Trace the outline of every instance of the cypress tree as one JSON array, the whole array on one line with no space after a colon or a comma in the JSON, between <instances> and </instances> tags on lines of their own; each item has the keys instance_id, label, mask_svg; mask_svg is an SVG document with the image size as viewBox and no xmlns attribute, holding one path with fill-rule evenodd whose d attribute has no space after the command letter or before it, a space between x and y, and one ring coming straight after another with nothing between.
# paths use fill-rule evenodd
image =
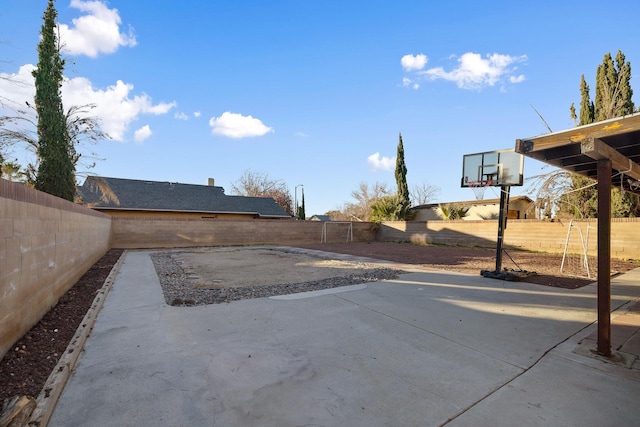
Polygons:
<instances>
[{"instance_id":1,"label":"cypress tree","mask_svg":"<svg viewBox=\"0 0 640 427\"><path fill-rule=\"evenodd\" d=\"M635 107L631 99L633 92L630 85L631 73L631 66L621 51L618 51L616 55L616 61L614 62L610 53L608 53L604 56L602 64L598 66L596 74L596 86L594 116L594 121L601 121L633 113Z\"/></svg>"},{"instance_id":2,"label":"cypress tree","mask_svg":"<svg viewBox=\"0 0 640 427\"><path fill-rule=\"evenodd\" d=\"M624 54L620 51L618 51L616 57L616 62L618 70L619 88L619 94L620 104L618 109L619 111L618 115L626 115L634 113L635 107L632 99L633 91L630 84L631 76L631 67L630 62L626 61Z\"/></svg>"},{"instance_id":3,"label":"cypress tree","mask_svg":"<svg viewBox=\"0 0 640 427\"><path fill-rule=\"evenodd\" d=\"M39 164L34 188L68 200L73 201L75 193L75 167L73 163L74 149L69 140L66 128L66 121L60 91L63 77L64 61L60 55L58 42L55 31L57 15L57 11L54 6L54 0L49 0L46 11L43 16L43 24L41 30L41 39L38 45L38 62L37 67L33 72L36 87L35 104L38 117L38 152Z\"/></svg>"},{"instance_id":4,"label":"cypress tree","mask_svg":"<svg viewBox=\"0 0 640 427\"><path fill-rule=\"evenodd\" d=\"M580 110L580 117L579 126L584 125L592 123L594 120L594 105L590 98L589 91L589 87L586 81L585 82L584 73L581 77L580 90L581 95Z\"/></svg>"},{"instance_id":5,"label":"cypress tree","mask_svg":"<svg viewBox=\"0 0 640 427\"><path fill-rule=\"evenodd\" d=\"M597 67L596 76L594 111L595 115L594 120L599 121L604 120L609 115L608 111L610 108L611 101L610 97L611 93L609 87L614 77L612 76L613 68L613 62L610 53L606 53L602 63Z\"/></svg>"},{"instance_id":6,"label":"cypress tree","mask_svg":"<svg viewBox=\"0 0 640 427\"><path fill-rule=\"evenodd\" d=\"M410 205L409 190L406 178L407 173L407 169L405 163L403 142L401 134L399 134L399 141L397 149L395 176L398 191L398 195L401 197L401 201L408 207Z\"/></svg>"},{"instance_id":7,"label":"cypress tree","mask_svg":"<svg viewBox=\"0 0 640 427\"><path fill-rule=\"evenodd\" d=\"M301 206L299 207L298 218L301 220L305 220L306 218L305 204L304 187L303 187L301 193L302 191L302 197Z\"/></svg>"},{"instance_id":8,"label":"cypress tree","mask_svg":"<svg viewBox=\"0 0 640 427\"><path fill-rule=\"evenodd\" d=\"M631 66L622 52L618 51L614 62L610 53L605 54L602 62L596 69L595 103L590 100L589 87L582 74L580 86L581 99L580 106L580 118L579 125L584 125L633 113L635 108L631 98L633 93L630 85L631 73ZM571 214L576 217L595 217L597 213L597 190L595 186L589 186L593 181L580 175L574 174L571 178L573 192L563 195L560 210ZM613 217L630 216L636 216L640 214L640 198L636 195L625 193L614 187L612 194L612 213Z\"/></svg>"}]
</instances>

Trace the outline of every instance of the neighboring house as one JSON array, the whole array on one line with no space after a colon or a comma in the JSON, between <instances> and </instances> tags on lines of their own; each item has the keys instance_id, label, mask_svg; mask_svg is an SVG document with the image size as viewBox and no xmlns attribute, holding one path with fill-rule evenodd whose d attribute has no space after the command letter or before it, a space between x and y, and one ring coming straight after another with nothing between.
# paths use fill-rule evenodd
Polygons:
<instances>
[{"instance_id":1,"label":"neighboring house","mask_svg":"<svg viewBox=\"0 0 640 427\"><path fill-rule=\"evenodd\" d=\"M468 215L462 219L467 220L499 219L500 198L492 199L454 202L429 204L420 205L410 208L411 211L416 213L414 221L443 220L442 213L439 207L441 205L449 205L455 207L469 207ZM533 200L526 196L511 196L509 202L508 219L525 219L534 217L534 204Z\"/></svg>"},{"instance_id":2,"label":"neighboring house","mask_svg":"<svg viewBox=\"0 0 640 427\"><path fill-rule=\"evenodd\" d=\"M328 215L314 215L308 220L313 221L321 221L325 222L327 221L331 221L331 217Z\"/></svg>"},{"instance_id":3,"label":"neighboring house","mask_svg":"<svg viewBox=\"0 0 640 427\"><path fill-rule=\"evenodd\" d=\"M224 194L224 188L213 185L213 179L209 179L209 185L200 185L91 176L77 190L77 202L95 210L114 216L152 216L209 218L214 219L291 219L290 215L271 198L260 197L229 196Z\"/></svg>"}]
</instances>

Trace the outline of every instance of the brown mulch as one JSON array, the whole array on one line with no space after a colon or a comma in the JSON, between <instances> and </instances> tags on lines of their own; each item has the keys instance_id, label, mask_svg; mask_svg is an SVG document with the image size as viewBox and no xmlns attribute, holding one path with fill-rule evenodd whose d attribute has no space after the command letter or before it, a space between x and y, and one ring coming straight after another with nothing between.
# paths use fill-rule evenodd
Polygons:
<instances>
[{"instance_id":1,"label":"brown mulch","mask_svg":"<svg viewBox=\"0 0 640 427\"><path fill-rule=\"evenodd\" d=\"M122 250L112 249L98 261L24 337L14 345L0 362L0 403L14 395L26 395L37 397L61 355L74 335L79 324L92 304L96 294L102 287L113 266L120 257ZM373 242L369 243L347 243L303 245L298 247L367 257L409 264L416 264L429 268L473 274L479 274L480 270L495 270L495 250L472 248L418 245L402 243ZM509 253L521 269L538 272L536 276L529 277L525 281L542 285L575 289L590 283L595 280L558 276L562 255L514 251ZM625 272L640 266L638 261L612 260L612 271ZM506 255L503 260L504 268L517 268Z\"/></svg>"},{"instance_id":2,"label":"brown mulch","mask_svg":"<svg viewBox=\"0 0 640 427\"><path fill-rule=\"evenodd\" d=\"M37 397L62 354L75 334L80 323L91 306L97 293L102 287L106 279L123 251L119 249L111 249L88 270L71 289L61 297L57 304L24 336L11 348L0 362L0 404L6 399L18 395L25 395Z\"/></svg>"}]
</instances>

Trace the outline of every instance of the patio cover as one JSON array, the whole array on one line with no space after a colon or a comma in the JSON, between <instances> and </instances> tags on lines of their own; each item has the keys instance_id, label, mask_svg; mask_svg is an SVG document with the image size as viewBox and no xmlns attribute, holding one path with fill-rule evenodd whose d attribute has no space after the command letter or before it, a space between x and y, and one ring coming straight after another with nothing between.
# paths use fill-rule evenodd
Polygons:
<instances>
[{"instance_id":1,"label":"patio cover","mask_svg":"<svg viewBox=\"0 0 640 427\"><path fill-rule=\"evenodd\" d=\"M598 353L605 356L611 356L610 318L611 296L610 286L611 206L611 188L615 186L636 194L640 194L640 121L640 113L530 138L516 140L515 151L553 166L597 180L598 204Z\"/></svg>"}]
</instances>

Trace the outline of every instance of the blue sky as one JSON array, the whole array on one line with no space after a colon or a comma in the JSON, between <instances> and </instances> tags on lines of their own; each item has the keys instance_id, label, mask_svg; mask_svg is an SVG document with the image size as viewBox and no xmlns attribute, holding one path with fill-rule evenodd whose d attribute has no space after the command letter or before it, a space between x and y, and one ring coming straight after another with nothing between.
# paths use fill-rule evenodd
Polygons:
<instances>
[{"instance_id":1,"label":"blue sky","mask_svg":"<svg viewBox=\"0 0 640 427\"><path fill-rule=\"evenodd\" d=\"M114 177L205 184L210 176L230 194L231 184L250 169L286 181L293 195L295 185L304 184L307 215L320 214L353 201L350 194L362 183L383 183L395 190L394 168L398 134L402 132L409 187L427 183L441 189L437 201L472 200L473 191L459 188L463 154L514 147L516 139L548 133L532 105L556 132L573 126L568 106L579 103L579 82L582 73L593 88L595 72L605 53L622 50L635 72L639 64L640 35L635 24L640 8L636 0L618 0L613 8L600 1L364 1L213 1L117 0L107 1L56 0L61 36L67 50L66 79L62 91L65 107L96 103L95 112L112 138L89 148L104 158L89 173ZM21 104L34 96L30 71L37 62L37 46L46 0L3 0L0 12L0 76L26 82L21 86L0 79L0 94ZM541 163L525 160L525 178L540 173ZM24 158L24 148L13 147L9 157ZM497 191L488 189L484 198L497 197ZM526 187L512 189L514 194L523 194Z\"/></svg>"}]
</instances>

